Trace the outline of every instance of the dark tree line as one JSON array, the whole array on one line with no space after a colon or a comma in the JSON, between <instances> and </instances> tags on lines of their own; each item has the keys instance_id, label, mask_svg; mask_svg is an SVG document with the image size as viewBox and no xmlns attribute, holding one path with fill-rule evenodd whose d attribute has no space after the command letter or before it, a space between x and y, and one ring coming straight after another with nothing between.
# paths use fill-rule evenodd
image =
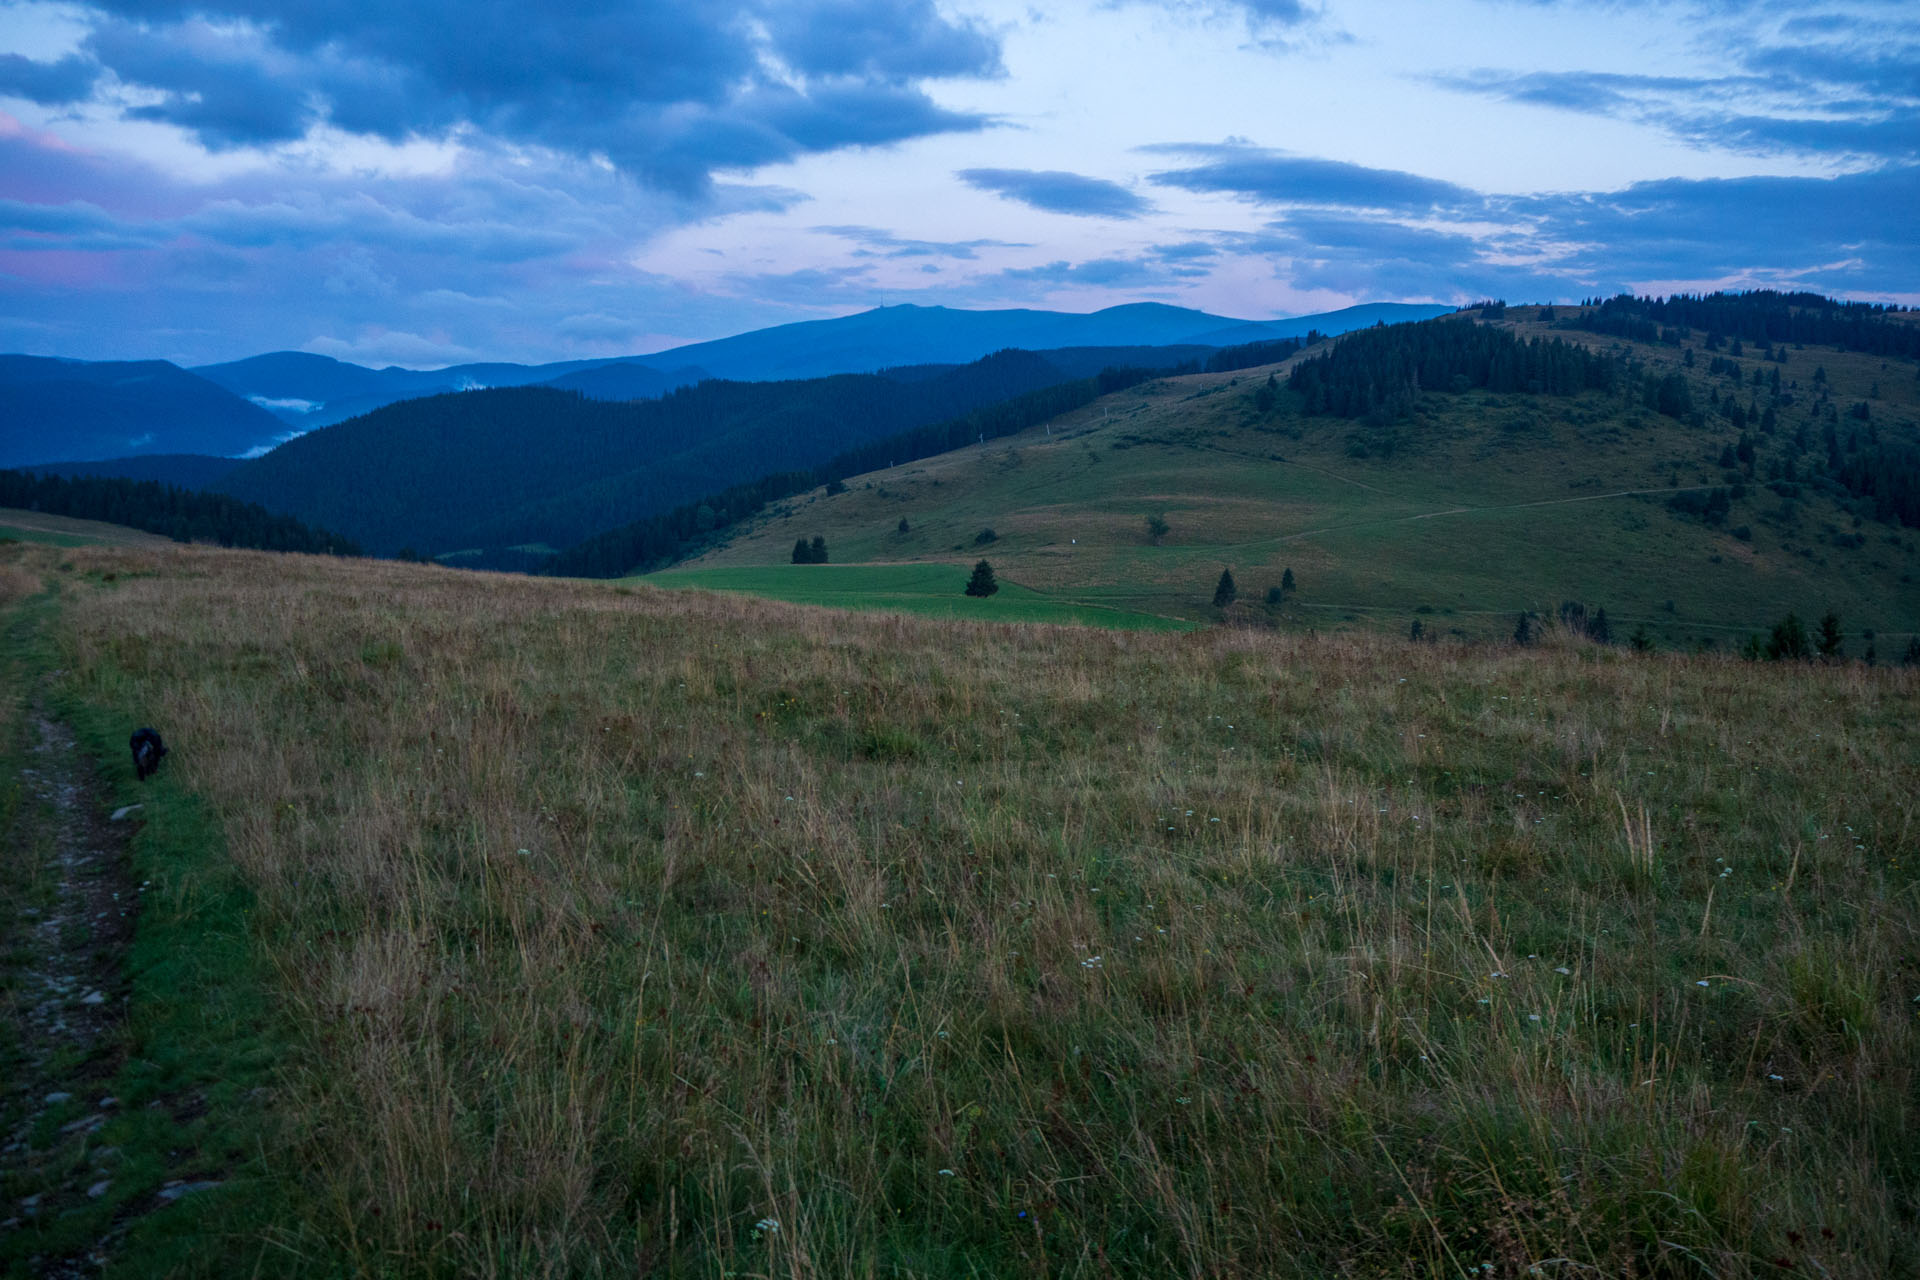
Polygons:
<instances>
[{"instance_id":1,"label":"dark tree line","mask_svg":"<svg viewBox=\"0 0 1920 1280\"><path fill-rule=\"evenodd\" d=\"M1471 389L1569 396L1585 389L1610 390L1619 375L1620 361L1559 339L1519 340L1511 330L1455 319L1444 319L1375 328L1346 336L1328 352L1296 365L1286 385L1303 397L1304 412L1352 419L1381 412L1397 417L1411 411L1415 395L1427 391L1463 392Z\"/></svg>"},{"instance_id":2,"label":"dark tree line","mask_svg":"<svg viewBox=\"0 0 1920 1280\"><path fill-rule=\"evenodd\" d=\"M1173 370L1109 369L1094 377L1042 388L930 426L909 430L841 453L817 468L782 472L722 490L662 514L609 530L566 549L546 563L543 571L557 576L614 577L656 569L676 561L710 540L714 532L755 514L770 503L856 475L1030 429L1110 393L1171 372L1194 371L1187 365Z\"/></svg>"},{"instance_id":3,"label":"dark tree line","mask_svg":"<svg viewBox=\"0 0 1920 1280\"><path fill-rule=\"evenodd\" d=\"M1604 300L1574 318L1562 321L1560 326L1645 342L1664 341L1676 328L1706 332L1711 347L1719 338L1763 344L1825 345L1874 355L1920 357L1920 325L1892 319L1901 309L1872 304L1841 302L1811 293L1764 290L1739 293L1718 292L1706 295L1678 295L1661 299L1622 295Z\"/></svg>"},{"instance_id":4,"label":"dark tree line","mask_svg":"<svg viewBox=\"0 0 1920 1280\"><path fill-rule=\"evenodd\" d=\"M95 476L66 477L8 470L0 471L0 506L123 525L183 542L209 542L228 547L359 556L361 548L346 538L225 495L196 492L154 482Z\"/></svg>"},{"instance_id":5,"label":"dark tree line","mask_svg":"<svg viewBox=\"0 0 1920 1280\"><path fill-rule=\"evenodd\" d=\"M1295 338L1265 341L1224 348L1208 356L1204 370L1209 373L1228 372L1278 363L1287 359L1309 345L1321 340L1323 336L1317 331L1309 331L1305 341Z\"/></svg>"},{"instance_id":6,"label":"dark tree line","mask_svg":"<svg viewBox=\"0 0 1920 1280\"><path fill-rule=\"evenodd\" d=\"M221 491L345 531L380 551L411 544L430 553L540 543L567 547L604 530L667 514L696 494L722 494L773 473L815 469L844 451L957 419L1002 401L1075 380L1041 355L1009 350L908 381L870 373L780 382L705 381L651 401L605 402L544 386L488 389L401 402L287 443L261 459L243 465L217 484Z\"/></svg>"},{"instance_id":7,"label":"dark tree line","mask_svg":"<svg viewBox=\"0 0 1920 1280\"><path fill-rule=\"evenodd\" d=\"M1920 448L1901 443L1874 443L1845 454L1831 474L1852 493L1872 501L1876 518L1889 523L1897 522L1910 527L1920 527Z\"/></svg>"}]
</instances>

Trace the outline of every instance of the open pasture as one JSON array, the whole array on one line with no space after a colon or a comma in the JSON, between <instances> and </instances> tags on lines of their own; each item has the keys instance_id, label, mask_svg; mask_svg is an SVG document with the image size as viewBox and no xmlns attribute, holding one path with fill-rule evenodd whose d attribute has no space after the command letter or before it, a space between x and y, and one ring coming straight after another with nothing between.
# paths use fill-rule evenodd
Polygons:
<instances>
[{"instance_id":1,"label":"open pasture","mask_svg":"<svg viewBox=\"0 0 1920 1280\"><path fill-rule=\"evenodd\" d=\"M190 549L0 547L12 576L58 586L44 641L60 695L88 715L150 720L174 746L140 845L153 919L245 939L267 1016L208 1034L272 1040L257 1153L204 1198L256 1194L270 1207L192 1242L203 1274L970 1276L1912 1275L1920 1204L1920 884L1916 880L1920 686L1913 671L1627 654L1556 636L1532 650L1220 628L1172 634L849 614L710 592L521 579L422 566ZM179 996L136 977L133 1017ZM173 856L168 841L213 840L217 857ZM215 874L238 876L244 901L213 891ZM189 796L208 819L169 827Z\"/></svg>"}]
</instances>

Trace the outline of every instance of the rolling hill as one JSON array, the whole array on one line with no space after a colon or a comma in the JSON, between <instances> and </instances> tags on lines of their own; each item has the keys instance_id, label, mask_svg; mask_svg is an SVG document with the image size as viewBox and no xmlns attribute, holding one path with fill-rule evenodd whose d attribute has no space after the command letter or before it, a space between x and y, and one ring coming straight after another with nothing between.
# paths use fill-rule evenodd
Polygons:
<instances>
[{"instance_id":1,"label":"rolling hill","mask_svg":"<svg viewBox=\"0 0 1920 1280\"><path fill-rule=\"evenodd\" d=\"M820 463L848 449L1076 378L1101 352L1080 350L1064 353L1059 364L1040 354L1009 350L964 366L782 382L707 381L658 399L614 404L543 386L490 389L411 400L299 437L227 474L215 489L329 527L381 552L470 553L464 563L526 565L544 553L729 485Z\"/></svg>"},{"instance_id":2,"label":"rolling hill","mask_svg":"<svg viewBox=\"0 0 1920 1280\"><path fill-rule=\"evenodd\" d=\"M38 464L27 469L38 473L65 476L98 476L117 477L137 481L152 481L185 489L199 489L209 486L232 471L240 462L237 458L195 454L154 454L85 461L68 461Z\"/></svg>"},{"instance_id":3,"label":"rolling hill","mask_svg":"<svg viewBox=\"0 0 1920 1280\"><path fill-rule=\"evenodd\" d=\"M1521 611L1552 617L1564 601L1607 610L1616 641L1642 627L1660 645L1737 645L1793 609L1808 622L1832 608L1849 631L1848 653L1898 657L1920 624L1920 515L1898 515L1920 445L1920 386L1913 357L1815 343L1738 346L1722 334L1668 325L1649 342L1567 325L1607 320L1601 310L1514 308L1483 322L1526 343L1561 341L1617 364L1612 389L1571 388L1565 395L1528 385L1406 392L1399 402L1355 403L1353 416L1308 412L1307 393L1287 388L1292 371L1328 351L1319 346L1277 367L1167 378L1121 392L1018 436L850 479L845 493L812 492L774 505L694 562L653 579L722 585L710 570L762 567L756 590L808 600L807 567L788 564L796 537L824 536L835 564L949 563L956 592L974 558L987 556L1003 578L1058 600L1208 621L1221 569L1230 567L1240 594L1226 618L1300 628L1365 626L1484 638L1511 634ZM1265 602L1290 568L1299 586L1275 608ZM1168 522L1166 537L1150 537L1149 516Z\"/></svg>"},{"instance_id":4,"label":"rolling hill","mask_svg":"<svg viewBox=\"0 0 1920 1280\"><path fill-rule=\"evenodd\" d=\"M238 454L284 435L285 429L277 418L211 382L164 361L91 362L11 355L0 357L0 467L114 458L145 454Z\"/></svg>"}]
</instances>

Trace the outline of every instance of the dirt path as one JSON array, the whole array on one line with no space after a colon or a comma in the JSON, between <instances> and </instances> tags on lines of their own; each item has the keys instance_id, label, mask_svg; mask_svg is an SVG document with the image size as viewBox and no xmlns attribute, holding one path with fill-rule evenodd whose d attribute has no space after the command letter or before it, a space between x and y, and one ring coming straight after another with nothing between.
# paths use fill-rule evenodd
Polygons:
<instances>
[{"instance_id":1,"label":"dirt path","mask_svg":"<svg viewBox=\"0 0 1920 1280\"><path fill-rule=\"evenodd\" d=\"M10 1192L0 1203L0 1235L46 1227L77 1207L110 1194L120 1153L96 1138L120 1103L109 1091L126 1049L126 983L122 968L137 914L140 887L131 881L125 842L139 812L105 813L95 799L99 790L70 730L35 709L27 722L33 741L20 776L20 800L4 853L25 860L15 871L26 892L0 945L7 980L0 990L0 1018L6 1022L7 1072L0 1089L0 1184ZM33 1274L58 1277L97 1275L111 1254L118 1228L64 1255L29 1258Z\"/></svg>"}]
</instances>

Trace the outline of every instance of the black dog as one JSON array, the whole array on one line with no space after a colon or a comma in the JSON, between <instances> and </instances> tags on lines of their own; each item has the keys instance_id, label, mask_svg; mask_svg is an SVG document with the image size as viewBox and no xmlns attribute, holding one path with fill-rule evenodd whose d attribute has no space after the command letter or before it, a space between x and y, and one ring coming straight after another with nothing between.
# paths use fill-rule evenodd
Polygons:
<instances>
[{"instance_id":1,"label":"black dog","mask_svg":"<svg viewBox=\"0 0 1920 1280\"><path fill-rule=\"evenodd\" d=\"M130 748L139 780L144 781L158 770L162 758L169 752L158 732L148 727L142 727L131 735Z\"/></svg>"}]
</instances>

